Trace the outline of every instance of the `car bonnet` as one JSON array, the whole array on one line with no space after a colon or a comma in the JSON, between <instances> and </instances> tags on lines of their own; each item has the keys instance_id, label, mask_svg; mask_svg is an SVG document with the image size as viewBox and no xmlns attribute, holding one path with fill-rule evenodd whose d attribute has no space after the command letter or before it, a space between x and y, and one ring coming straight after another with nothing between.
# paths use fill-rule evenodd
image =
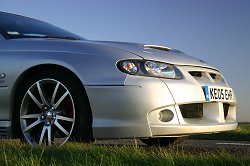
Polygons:
<instances>
[{"instance_id":1,"label":"car bonnet","mask_svg":"<svg viewBox=\"0 0 250 166\"><path fill-rule=\"evenodd\" d=\"M172 64L176 65L195 66L210 68L218 70L216 68L206 62L202 60L188 55L178 50L172 49L171 49L167 47L156 45L149 45L133 43L118 42L104 41L95 41L95 42L108 46L120 49L126 51L127 51L143 58L143 59L150 60L158 61Z\"/></svg>"}]
</instances>

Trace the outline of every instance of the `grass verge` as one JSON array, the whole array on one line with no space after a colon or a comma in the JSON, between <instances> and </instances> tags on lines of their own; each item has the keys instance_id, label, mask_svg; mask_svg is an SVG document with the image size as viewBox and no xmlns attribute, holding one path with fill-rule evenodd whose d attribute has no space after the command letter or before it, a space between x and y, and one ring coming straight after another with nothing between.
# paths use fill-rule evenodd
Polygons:
<instances>
[{"instance_id":1,"label":"grass verge","mask_svg":"<svg viewBox=\"0 0 250 166\"><path fill-rule=\"evenodd\" d=\"M212 134L206 134L190 136L189 139L194 139L211 140L219 140L236 141L250 141L250 124L240 124L237 128L236 130L232 131L218 133Z\"/></svg>"},{"instance_id":2,"label":"grass verge","mask_svg":"<svg viewBox=\"0 0 250 166\"><path fill-rule=\"evenodd\" d=\"M53 165L57 166L64 165L104 165L171 165L204 165L202 166L211 165L249 165L250 161L250 153L246 154L242 153L238 154L232 154L220 149L216 150L217 151L206 149L189 149L174 145L167 147L156 147L138 146L136 143L128 146L122 145L101 145L91 144L71 143L67 143L63 146L58 148L54 147L45 147L33 148L29 145L20 143L20 141L6 140L4 141L0 141L0 166L8 166L17 165L34 166ZM228 140L233 141L249 141L250 133L250 124L240 124L237 130L233 131L215 134L191 136L192 139Z\"/></svg>"},{"instance_id":3,"label":"grass verge","mask_svg":"<svg viewBox=\"0 0 250 166\"><path fill-rule=\"evenodd\" d=\"M58 148L52 147L45 147L33 148L29 145L16 142L5 141L0 143L0 165L4 165L8 166L15 165L36 166L45 165L54 165L58 166L63 165L101 165L149 165L189 165L209 165L207 166L216 165L248 165L250 162L250 155L243 155L235 156L224 151L216 152L202 151L204 152L192 152L173 146L165 148L157 147L147 147L132 145L130 146L102 145L72 143L68 143L63 146Z\"/></svg>"}]
</instances>

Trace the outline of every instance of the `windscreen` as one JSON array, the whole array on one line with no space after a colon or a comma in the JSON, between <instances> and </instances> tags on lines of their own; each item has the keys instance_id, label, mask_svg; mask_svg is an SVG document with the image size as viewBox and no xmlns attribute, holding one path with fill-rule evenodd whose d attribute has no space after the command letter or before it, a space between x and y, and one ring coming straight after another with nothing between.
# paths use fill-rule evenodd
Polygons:
<instances>
[{"instance_id":1,"label":"windscreen","mask_svg":"<svg viewBox=\"0 0 250 166\"><path fill-rule=\"evenodd\" d=\"M67 31L57 27L45 22L17 15L0 12L0 31L4 37L5 36L8 39L29 38L49 38L49 37L66 39L79 40L85 40L85 39L79 36Z\"/></svg>"}]
</instances>

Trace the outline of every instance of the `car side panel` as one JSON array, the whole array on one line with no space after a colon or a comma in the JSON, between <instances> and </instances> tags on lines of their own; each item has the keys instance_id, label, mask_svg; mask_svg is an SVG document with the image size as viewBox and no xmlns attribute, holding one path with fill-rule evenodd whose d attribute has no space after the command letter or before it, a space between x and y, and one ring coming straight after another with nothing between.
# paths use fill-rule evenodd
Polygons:
<instances>
[{"instance_id":1,"label":"car side panel","mask_svg":"<svg viewBox=\"0 0 250 166\"><path fill-rule=\"evenodd\" d=\"M9 53L1 51L0 52L0 63L1 61L0 69L0 73L4 73L5 77L0 80L0 119L3 120L10 120L10 110L11 100L10 93L13 87L13 83L14 83L18 75L20 74L21 70L20 66L21 58L20 56L15 56L17 55L10 56Z\"/></svg>"},{"instance_id":2,"label":"car side panel","mask_svg":"<svg viewBox=\"0 0 250 166\"><path fill-rule=\"evenodd\" d=\"M0 60L1 58L0 72L7 74L3 81L0 85L0 120L10 120L11 116L11 105L13 96L15 95L13 90L16 85L17 80L21 78L23 73L29 69L36 66L49 64L50 65L58 65L66 68L70 70L77 75L77 76L81 81L83 85L123 85L126 78L126 74L119 71L116 67L116 62L122 57L118 56L113 56L113 54L117 54L122 56L126 58L133 58L136 56L126 52L117 50L113 52L110 50L105 51L111 54L104 56L100 51L98 55L83 53L77 53L54 51L56 52L40 51L32 51L24 50L20 51L16 50L7 50L0 47Z\"/></svg>"}]
</instances>

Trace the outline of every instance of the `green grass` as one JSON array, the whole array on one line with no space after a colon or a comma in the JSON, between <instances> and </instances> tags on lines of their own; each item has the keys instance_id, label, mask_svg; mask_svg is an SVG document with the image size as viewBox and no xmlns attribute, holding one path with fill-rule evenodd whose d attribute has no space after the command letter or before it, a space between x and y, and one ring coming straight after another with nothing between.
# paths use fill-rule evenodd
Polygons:
<instances>
[{"instance_id":1,"label":"green grass","mask_svg":"<svg viewBox=\"0 0 250 166\"><path fill-rule=\"evenodd\" d=\"M250 165L250 153L242 153L232 154L223 150L219 149L191 148L184 148L180 146L173 145L168 147L156 147L138 146L136 142L132 145L112 145L104 144L100 145L94 144L67 143L63 146L58 148L54 147L45 147L33 148L29 145L16 140L4 140L0 142L0 166L5 166L20 165L27 166L54 165L56 166L65 165L69 166L74 165L105 165L109 166L116 165L171 165L175 166L178 165L192 165L196 166L204 165L202 166L225 165ZM241 124L236 131L207 135L192 136L191 138L208 139L233 140L249 141L250 133L250 124Z\"/></svg>"},{"instance_id":2,"label":"green grass","mask_svg":"<svg viewBox=\"0 0 250 166\"><path fill-rule=\"evenodd\" d=\"M133 145L127 146L103 145L72 143L68 143L63 146L58 148L52 147L45 147L33 148L26 144L22 144L18 142L5 141L0 143L0 165L6 165L10 166L15 165L34 166L45 165L57 165L55 166L65 165L69 166L74 165L106 165L110 166L115 165L170 165L194 165L200 166L201 164L210 166L215 165L249 165L250 161L250 154L235 156L224 151L210 152L205 150L203 151L188 151L174 146L166 148L154 147L149 147Z\"/></svg>"},{"instance_id":3,"label":"green grass","mask_svg":"<svg viewBox=\"0 0 250 166\"><path fill-rule=\"evenodd\" d=\"M237 141L250 141L250 124L240 124L236 130L232 131L225 132L213 134L208 134L198 135L190 136L189 139L194 139L217 140Z\"/></svg>"}]
</instances>

